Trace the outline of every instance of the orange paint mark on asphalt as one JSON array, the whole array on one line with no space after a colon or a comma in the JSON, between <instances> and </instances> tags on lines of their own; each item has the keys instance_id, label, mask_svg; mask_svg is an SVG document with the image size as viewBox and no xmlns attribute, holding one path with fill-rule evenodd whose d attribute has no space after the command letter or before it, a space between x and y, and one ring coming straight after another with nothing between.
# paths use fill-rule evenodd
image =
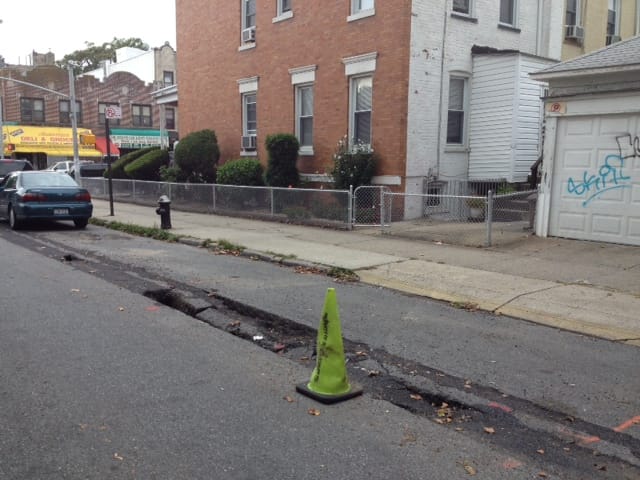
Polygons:
<instances>
[{"instance_id":1,"label":"orange paint mark on asphalt","mask_svg":"<svg viewBox=\"0 0 640 480\"><path fill-rule=\"evenodd\" d=\"M566 428L560 428L560 432L565 434L575 439L579 445L587 445L598 442L601 440L598 436L591 436L583 435L573 431Z\"/></svg>"},{"instance_id":2,"label":"orange paint mark on asphalt","mask_svg":"<svg viewBox=\"0 0 640 480\"><path fill-rule=\"evenodd\" d=\"M504 412L509 413L513 412L512 408L502 404L492 401L488 404L489 407L498 409L504 411Z\"/></svg>"},{"instance_id":3,"label":"orange paint mark on asphalt","mask_svg":"<svg viewBox=\"0 0 640 480\"><path fill-rule=\"evenodd\" d=\"M160 307L156 306L149 306L144 309L151 312L159 311L160 309Z\"/></svg>"},{"instance_id":4,"label":"orange paint mark on asphalt","mask_svg":"<svg viewBox=\"0 0 640 480\"><path fill-rule=\"evenodd\" d=\"M621 432L629 428L634 425L639 424L640 424L640 416L636 416L629 420L614 428L613 430L616 432Z\"/></svg>"},{"instance_id":5,"label":"orange paint mark on asphalt","mask_svg":"<svg viewBox=\"0 0 640 480\"><path fill-rule=\"evenodd\" d=\"M523 463L517 460L510 458L509 458L502 464L503 468L511 470L512 469L516 469L522 466L524 464Z\"/></svg>"}]
</instances>

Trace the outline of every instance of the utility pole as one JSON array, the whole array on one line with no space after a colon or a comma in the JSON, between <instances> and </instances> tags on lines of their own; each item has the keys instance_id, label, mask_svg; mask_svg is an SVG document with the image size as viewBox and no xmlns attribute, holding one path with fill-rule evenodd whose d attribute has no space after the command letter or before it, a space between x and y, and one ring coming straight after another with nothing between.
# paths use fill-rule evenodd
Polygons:
<instances>
[{"instance_id":1,"label":"utility pole","mask_svg":"<svg viewBox=\"0 0 640 480\"><path fill-rule=\"evenodd\" d=\"M78 185L82 186L82 181L79 166L79 151L77 131L77 111L75 91L75 76L73 70L73 66L68 64L69 84L69 89L70 107L73 142L73 155L75 179Z\"/></svg>"}]
</instances>

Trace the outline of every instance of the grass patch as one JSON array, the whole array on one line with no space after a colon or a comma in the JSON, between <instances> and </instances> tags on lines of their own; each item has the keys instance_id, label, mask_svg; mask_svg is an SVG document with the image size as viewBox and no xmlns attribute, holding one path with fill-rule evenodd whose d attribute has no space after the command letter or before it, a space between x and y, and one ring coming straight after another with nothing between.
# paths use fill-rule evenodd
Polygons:
<instances>
[{"instance_id":1,"label":"grass patch","mask_svg":"<svg viewBox=\"0 0 640 480\"><path fill-rule=\"evenodd\" d=\"M473 312L478 310L479 306L475 303L471 302L466 302L458 301L456 302L452 302L451 305L455 308L461 309Z\"/></svg>"},{"instance_id":2,"label":"grass patch","mask_svg":"<svg viewBox=\"0 0 640 480\"><path fill-rule=\"evenodd\" d=\"M352 270L340 267L331 267L327 272L327 276L334 278L338 281L348 282L351 281L358 281L359 279L358 275L354 272Z\"/></svg>"},{"instance_id":3,"label":"grass patch","mask_svg":"<svg viewBox=\"0 0 640 480\"><path fill-rule=\"evenodd\" d=\"M223 239L219 239L216 243L217 243L216 247L216 251L220 253L227 253L237 255L241 253L245 250L245 247L233 243L229 241Z\"/></svg>"},{"instance_id":4,"label":"grass patch","mask_svg":"<svg viewBox=\"0 0 640 480\"><path fill-rule=\"evenodd\" d=\"M298 257L294 254L287 254L285 255L270 251L266 251L265 253L281 260L290 260L295 259Z\"/></svg>"},{"instance_id":5,"label":"grass patch","mask_svg":"<svg viewBox=\"0 0 640 480\"><path fill-rule=\"evenodd\" d=\"M100 226L130 234L160 240L171 242L177 242L182 236L171 233L166 230L160 229L156 227L144 227L136 225L123 223L115 221L107 221L96 218L91 218L90 223L94 225Z\"/></svg>"}]
</instances>

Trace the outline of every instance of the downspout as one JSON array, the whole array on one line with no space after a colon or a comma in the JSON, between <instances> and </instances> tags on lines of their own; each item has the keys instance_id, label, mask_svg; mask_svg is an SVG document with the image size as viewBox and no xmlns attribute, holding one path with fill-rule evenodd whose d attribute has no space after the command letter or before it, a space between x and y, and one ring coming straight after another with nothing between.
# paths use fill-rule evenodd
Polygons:
<instances>
[{"instance_id":1,"label":"downspout","mask_svg":"<svg viewBox=\"0 0 640 480\"><path fill-rule=\"evenodd\" d=\"M542 44L543 34L542 29L543 7L542 9L543 0L537 0L537 16L536 39L536 56L550 56L548 55L542 55Z\"/></svg>"},{"instance_id":2,"label":"downspout","mask_svg":"<svg viewBox=\"0 0 640 480\"><path fill-rule=\"evenodd\" d=\"M640 0L636 0L636 10L635 12L636 16L635 35L636 35L640 34Z\"/></svg>"},{"instance_id":3,"label":"downspout","mask_svg":"<svg viewBox=\"0 0 640 480\"><path fill-rule=\"evenodd\" d=\"M448 5L448 1L445 0L444 5L444 12L443 25L441 51L440 80L439 105L437 140L437 155L436 176L440 177L441 150L442 115L443 111L443 96L444 74L445 51L446 41L448 14L447 16Z\"/></svg>"}]
</instances>

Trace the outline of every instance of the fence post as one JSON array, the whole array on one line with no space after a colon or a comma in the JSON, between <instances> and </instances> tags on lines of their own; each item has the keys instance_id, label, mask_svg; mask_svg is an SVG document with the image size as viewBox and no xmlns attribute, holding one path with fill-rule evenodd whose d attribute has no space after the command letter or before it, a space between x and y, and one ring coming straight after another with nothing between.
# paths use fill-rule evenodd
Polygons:
<instances>
[{"instance_id":1,"label":"fence post","mask_svg":"<svg viewBox=\"0 0 640 480\"><path fill-rule=\"evenodd\" d=\"M275 214L274 199L274 187L269 187L270 189L270 198L271 214L272 218Z\"/></svg>"},{"instance_id":2,"label":"fence post","mask_svg":"<svg viewBox=\"0 0 640 480\"><path fill-rule=\"evenodd\" d=\"M136 182L134 178L132 181L132 197L133 203L136 203L136 190L135 185L136 187Z\"/></svg>"},{"instance_id":3,"label":"fence post","mask_svg":"<svg viewBox=\"0 0 640 480\"><path fill-rule=\"evenodd\" d=\"M212 184L212 196L213 204L212 206L214 213L216 209L216 184Z\"/></svg>"},{"instance_id":4,"label":"fence post","mask_svg":"<svg viewBox=\"0 0 640 480\"><path fill-rule=\"evenodd\" d=\"M383 187L381 187L380 191L381 195L380 204L380 219L381 231L382 235L384 233L385 225L386 214L385 203L385 197L386 193L383 189Z\"/></svg>"},{"instance_id":5,"label":"fence post","mask_svg":"<svg viewBox=\"0 0 640 480\"><path fill-rule=\"evenodd\" d=\"M494 198L493 191L489 189L487 200L487 213L486 218L487 234L486 245L487 247L491 246L492 242L492 224L493 214Z\"/></svg>"},{"instance_id":6,"label":"fence post","mask_svg":"<svg viewBox=\"0 0 640 480\"><path fill-rule=\"evenodd\" d=\"M355 200L354 196L353 185L349 186L348 218L348 226L350 230L353 229L354 220L353 216L354 204Z\"/></svg>"}]
</instances>

